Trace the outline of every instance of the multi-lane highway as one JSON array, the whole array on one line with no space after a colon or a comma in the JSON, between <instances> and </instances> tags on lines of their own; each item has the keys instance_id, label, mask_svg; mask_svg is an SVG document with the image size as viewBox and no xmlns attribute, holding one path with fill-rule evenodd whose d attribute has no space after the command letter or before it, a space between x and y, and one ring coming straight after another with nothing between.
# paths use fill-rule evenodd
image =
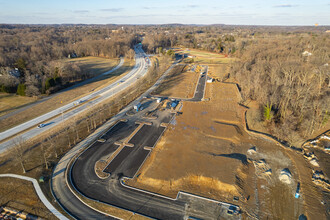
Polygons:
<instances>
[{"instance_id":1,"label":"multi-lane highway","mask_svg":"<svg viewBox=\"0 0 330 220\"><path fill-rule=\"evenodd\" d=\"M10 148L13 144L13 139L9 138L19 133L21 133L19 136L26 140L30 138L34 137L67 120L77 114L87 110L88 108L109 98L133 84L139 78L145 75L148 69L145 59L145 54L140 46L137 46L134 48L136 53L135 57L136 63L134 67L130 72L120 79L110 85L107 86L100 90L94 92L84 97L74 101L66 105L29 121L0 133L0 141L5 140L0 145L0 153ZM37 129L37 125L52 118L52 120L47 122L46 126ZM108 74L114 71L119 68L122 64L124 60L121 60L120 64L115 68L103 74Z\"/></svg>"}]
</instances>

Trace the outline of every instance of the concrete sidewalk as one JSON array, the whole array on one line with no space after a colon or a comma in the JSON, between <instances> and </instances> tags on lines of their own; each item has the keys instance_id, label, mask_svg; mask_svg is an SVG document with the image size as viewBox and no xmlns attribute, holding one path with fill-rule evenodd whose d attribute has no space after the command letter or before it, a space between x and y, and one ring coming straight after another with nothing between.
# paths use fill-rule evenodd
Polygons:
<instances>
[{"instance_id":1,"label":"concrete sidewalk","mask_svg":"<svg viewBox=\"0 0 330 220\"><path fill-rule=\"evenodd\" d=\"M67 219L69 218L67 218L57 210L55 208L47 199L43 193L36 179L31 178L29 177L13 174L0 174L0 177L7 177L16 178L32 182L36 192L38 196L43 203L57 218L65 220Z\"/></svg>"}]
</instances>

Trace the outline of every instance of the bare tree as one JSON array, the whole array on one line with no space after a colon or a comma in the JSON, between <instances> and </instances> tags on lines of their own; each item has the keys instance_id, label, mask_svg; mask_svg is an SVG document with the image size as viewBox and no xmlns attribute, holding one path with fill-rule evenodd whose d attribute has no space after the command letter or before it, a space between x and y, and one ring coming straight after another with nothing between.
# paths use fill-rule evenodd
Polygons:
<instances>
[{"instance_id":1,"label":"bare tree","mask_svg":"<svg viewBox=\"0 0 330 220\"><path fill-rule=\"evenodd\" d=\"M45 164L46 169L48 170L49 167L48 166L47 150L44 144L44 142L41 142L41 151L43 159L43 160Z\"/></svg>"},{"instance_id":2,"label":"bare tree","mask_svg":"<svg viewBox=\"0 0 330 220\"><path fill-rule=\"evenodd\" d=\"M21 136L15 139L14 140L14 149L16 154L16 158L20 164L22 168L23 173L26 173L26 169L24 163L24 151L23 146L25 142L25 141Z\"/></svg>"},{"instance_id":3,"label":"bare tree","mask_svg":"<svg viewBox=\"0 0 330 220\"><path fill-rule=\"evenodd\" d=\"M54 152L55 158L58 158L57 146L55 140L54 142L54 138L50 135L52 134L49 134L47 139L50 144L50 148L53 148Z\"/></svg>"}]
</instances>

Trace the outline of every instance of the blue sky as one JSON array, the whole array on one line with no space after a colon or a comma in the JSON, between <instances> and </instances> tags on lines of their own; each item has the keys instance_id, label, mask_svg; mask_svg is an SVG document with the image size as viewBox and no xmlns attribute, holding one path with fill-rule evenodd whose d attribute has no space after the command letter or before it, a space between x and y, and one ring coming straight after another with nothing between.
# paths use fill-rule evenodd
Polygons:
<instances>
[{"instance_id":1,"label":"blue sky","mask_svg":"<svg viewBox=\"0 0 330 220\"><path fill-rule=\"evenodd\" d=\"M0 23L44 24L78 23L93 24L160 24L173 23L196 24L232 24L255 25L313 25L317 23L320 25L330 25L330 0L225 0L127 0L61 0L0 0Z\"/></svg>"}]
</instances>

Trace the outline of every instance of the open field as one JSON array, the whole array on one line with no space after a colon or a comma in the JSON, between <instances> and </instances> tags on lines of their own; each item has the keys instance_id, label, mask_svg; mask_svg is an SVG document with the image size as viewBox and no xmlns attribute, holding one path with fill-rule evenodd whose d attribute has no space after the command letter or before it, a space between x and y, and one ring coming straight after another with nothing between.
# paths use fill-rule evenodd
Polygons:
<instances>
[{"instance_id":1,"label":"open field","mask_svg":"<svg viewBox=\"0 0 330 220\"><path fill-rule=\"evenodd\" d=\"M111 69L118 64L118 59L108 59L96 57L82 57L84 58L67 59L61 60L61 62L74 63L78 65L82 70L83 72L87 72L88 74L92 76L96 76L107 71ZM0 93L0 116L4 115L10 112L25 106L33 102L37 101L37 99L30 97L25 97L12 94L2 93Z\"/></svg>"},{"instance_id":2,"label":"open field","mask_svg":"<svg viewBox=\"0 0 330 220\"><path fill-rule=\"evenodd\" d=\"M156 146L148 159L142 167L137 178L130 180L130 185L176 198L178 191L185 191L211 198L240 205L245 212L247 216L262 218L297 219L301 214L305 214L311 219L325 219L324 207L320 202L322 198L321 190L311 182L311 170L302 155L279 145L264 136L258 136L246 131L244 114L246 109L238 104L241 99L236 84L215 82L207 85L206 97L211 99L207 102L184 102L182 110L183 114L176 117ZM285 184L279 180L280 171L287 167L292 175L291 184ZM294 198L295 188L300 181L303 196L299 199ZM226 68L222 68L222 72L212 73L220 77L226 73ZM252 147L256 147L256 153L251 155L246 152ZM239 196L239 202L233 202L233 196Z\"/></svg>"},{"instance_id":3,"label":"open field","mask_svg":"<svg viewBox=\"0 0 330 220\"><path fill-rule=\"evenodd\" d=\"M87 71L92 76L96 76L107 71L111 69L118 64L119 60L120 59L109 59L98 57L81 57L83 58L65 59L64 62L77 64L83 71Z\"/></svg>"},{"instance_id":4,"label":"open field","mask_svg":"<svg viewBox=\"0 0 330 220\"><path fill-rule=\"evenodd\" d=\"M36 99L31 97L27 97L16 95L17 94L0 93L0 116L1 116L10 112L16 110L16 109L29 104L35 101L36 101Z\"/></svg>"},{"instance_id":5,"label":"open field","mask_svg":"<svg viewBox=\"0 0 330 220\"><path fill-rule=\"evenodd\" d=\"M200 73L189 71L187 70L189 66L184 66L180 65L175 67L174 67L171 72L165 79L162 83L152 94L155 95L166 96L178 98L193 98L196 85L196 84L198 80L199 76Z\"/></svg>"},{"instance_id":6,"label":"open field","mask_svg":"<svg viewBox=\"0 0 330 220\"><path fill-rule=\"evenodd\" d=\"M188 56L189 57L185 59L190 59L192 58L196 64L225 64L234 61L234 58L229 58L222 54L204 51L199 50L195 49L176 49L173 51L177 52L175 53L184 54Z\"/></svg>"},{"instance_id":7,"label":"open field","mask_svg":"<svg viewBox=\"0 0 330 220\"><path fill-rule=\"evenodd\" d=\"M126 60L122 67L115 71L111 74L103 77L93 82L72 89L68 91L63 92L41 103L32 106L19 113L4 119L0 121L0 132L10 128L41 115L53 110L73 101L74 100L84 96L94 91L102 88L110 84L116 80L124 74L128 73L134 65L135 61Z\"/></svg>"},{"instance_id":8,"label":"open field","mask_svg":"<svg viewBox=\"0 0 330 220\"><path fill-rule=\"evenodd\" d=\"M230 69L229 65L225 64L209 64L208 67L209 67L208 71L208 75L214 78L217 78L222 79L229 73Z\"/></svg>"},{"instance_id":9,"label":"open field","mask_svg":"<svg viewBox=\"0 0 330 220\"><path fill-rule=\"evenodd\" d=\"M44 219L57 219L43 204L35 192L34 188L32 183L23 180L11 178L0 178L0 205L5 205L6 207L10 207L14 208L19 211L22 211L36 215Z\"/></svg>"}]
</instances>

